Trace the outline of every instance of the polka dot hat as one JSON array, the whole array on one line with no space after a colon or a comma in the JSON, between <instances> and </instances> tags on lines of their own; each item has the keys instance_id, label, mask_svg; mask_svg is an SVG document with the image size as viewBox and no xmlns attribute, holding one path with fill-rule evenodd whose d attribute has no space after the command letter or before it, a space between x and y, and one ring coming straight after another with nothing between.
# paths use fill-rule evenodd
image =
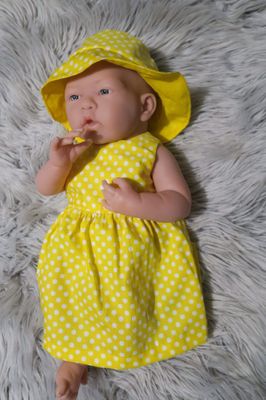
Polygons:
<instances>
[{"instance_id":1,"label":"polka dot hat","mask_svg":"<svg viewBox=\"0 0 266 400\"><path fill-rule=\"evenodd\" d=\"M169 141L181 132L188 124L190 117L191 108L189 91L184 77L178 72L160 72L157 67L146 46L137 38L123 31L111 30L103 30L89 37L83 42L82 46L73 53L66 62L56 69L43 86L41 92L45 104L53 119L61 123L67 130L71 130L65 111L64 91L66 82L66 78L72 77L81 73L97 62L104 60L135 71L149 84L158 95L160 99L158 103L156 111L149 123L149 131L163 142Z\"/></svg>"}]
</instances>

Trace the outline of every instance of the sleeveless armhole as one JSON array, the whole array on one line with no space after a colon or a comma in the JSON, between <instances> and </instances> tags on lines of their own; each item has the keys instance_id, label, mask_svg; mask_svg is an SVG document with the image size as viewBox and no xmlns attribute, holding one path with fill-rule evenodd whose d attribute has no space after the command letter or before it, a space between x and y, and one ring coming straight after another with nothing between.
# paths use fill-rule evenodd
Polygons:
<instances>
[{"instance_id":1,"label":"sleeveless armhole","mask_svg":"<svg viewBox=\"0 0 266 400\"><path fill-rule=\"evenodd\" d=\"M153 155L153 159L151 161L150 168L151 174L151 178L154 168L157 157L157 151L160 145L162 145L161 141L157 138L150 134L149 139L149 148L151 151Z\"/></svg>"}]
</instances>

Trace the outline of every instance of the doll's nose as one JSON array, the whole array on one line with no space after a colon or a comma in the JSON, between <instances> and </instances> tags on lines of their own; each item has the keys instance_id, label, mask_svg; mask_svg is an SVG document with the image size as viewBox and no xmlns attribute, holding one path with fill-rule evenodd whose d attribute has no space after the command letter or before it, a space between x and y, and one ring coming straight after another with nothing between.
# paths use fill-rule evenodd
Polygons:
<instances>
[{"instance_id":1,"label":"doll's nose","mask_svg":"<svg viewBox=\"0 0 266 400\"><path fill-rule=\"evenodd\" d=\"M92 97L88 97L84 98L84 99L82 103L82 109L91 109L95 108L96 104Z\"/></svg>"}]
</instances>

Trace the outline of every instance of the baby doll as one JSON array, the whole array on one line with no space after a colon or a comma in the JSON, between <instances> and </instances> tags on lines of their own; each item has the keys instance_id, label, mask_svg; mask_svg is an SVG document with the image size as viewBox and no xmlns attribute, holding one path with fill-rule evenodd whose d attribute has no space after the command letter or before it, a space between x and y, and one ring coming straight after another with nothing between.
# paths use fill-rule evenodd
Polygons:
<instances>
[{"instance_id":1,"label":"baby doll","mask_svg":"<svg viewBox=\"0 0 266 400\"><path fill-rule=\"evenodd\" d=\"M51 143L49 159L37 174L36 185L41 194L50 195L66 191L69 205L58 217L45 236L38 265L37 276L44 319L44 348L53 356L63 361L56 374L57 400L76 399L80 383L87 383L87 365L122 370L146 365L175 356L206 342L207 329L204 305L191 243L184 220L190 213L191 199L188 187L175 158L162 143L168 141L178 134L188 123L190 112L189 94L184 78L178 73L159 72L147 49L139 40L124 32L109 30L92 35L48 80L42 89L43 99L53 118L63 124L70 132L63 138L55 138Z\"/></svg>"}]
</instances>

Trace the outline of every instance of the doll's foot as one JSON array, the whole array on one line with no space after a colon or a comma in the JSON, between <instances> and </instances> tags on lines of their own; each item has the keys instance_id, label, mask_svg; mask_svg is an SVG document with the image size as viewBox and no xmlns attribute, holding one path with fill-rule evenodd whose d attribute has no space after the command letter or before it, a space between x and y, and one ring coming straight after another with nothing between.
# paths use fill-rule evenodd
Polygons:
<instances>
[{"instance_id":1,"label":"doll's foot","mask_svg":"<svg viewBox=\"0 0 266 400\"><path fill-rule=\"evenodd\" d=\"M64 361L63 361L57 371L56 376L56 400L76 400L80 384L86 384L88 379L88 367L85 365Z\"/></svg>"}]
</instances>

